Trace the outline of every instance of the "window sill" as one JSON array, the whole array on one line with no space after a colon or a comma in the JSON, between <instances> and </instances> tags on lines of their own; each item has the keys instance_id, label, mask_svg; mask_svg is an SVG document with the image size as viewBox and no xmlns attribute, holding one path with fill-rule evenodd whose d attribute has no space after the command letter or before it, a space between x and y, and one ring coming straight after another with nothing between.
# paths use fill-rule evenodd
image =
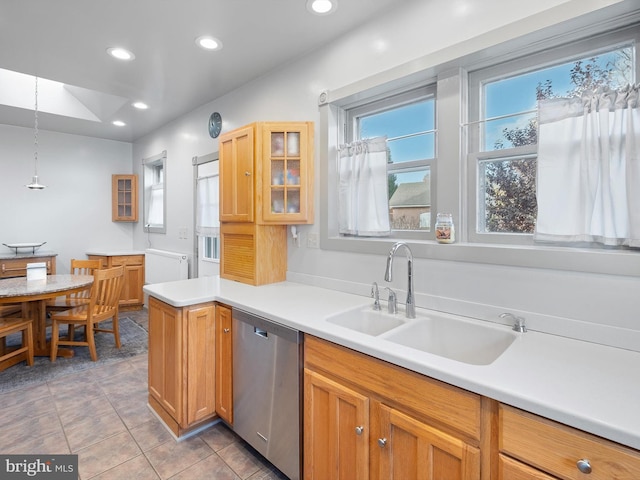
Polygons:
<instances>
[{"instance_id":1,"label":"window sill","mask_svg":"<svg viewBox=\"0 0 640 480\"><path fill-rule=\"evenodd\" d=\"M640 271L640 250L614 250L538 245L513 245L457 242L452 244L441 244L433 240L405 241L411 248L414 258L487 264L506 266L547 269L611 275L638 276ZM321 249L358 253L387 255L396 240L388 238L366 238L321 237Z\"/></svg>"}]
</instances>

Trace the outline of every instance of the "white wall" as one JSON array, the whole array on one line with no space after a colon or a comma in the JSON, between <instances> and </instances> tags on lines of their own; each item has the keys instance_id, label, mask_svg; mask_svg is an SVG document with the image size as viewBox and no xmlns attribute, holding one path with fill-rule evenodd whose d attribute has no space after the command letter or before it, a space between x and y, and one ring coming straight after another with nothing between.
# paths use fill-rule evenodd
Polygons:
<instances>
[{"instance_id":1,"label":"white wall","mask_svg":"<svg viewBox=\"0 0 640 480\"><path fill-rule=\"evenodd\" d=\"M617 1L580 1L540 0L533 2L502 0L465 1L433 0L403 2L386 16L312 53L196 110L135 143L133 153L136 169L140 159L166 149L168 153L167 172L168 227L166 235L143 235L140 224L136 229L134 243L142 248L150 242L154 247L191 253L193 229L189 223L190 240L179 240L176 232L193 217L191 157L217 150L217 142L208 137L206 127L208 115L215 110L222 113L224 131L255 121L266 120L311 120L316 122L316 140L320 118L317 104L319 92L343 88L373 76L379 81L389 69L400 66L408 71L426 55L437 59L440 51L459 51L465 55L475 42L479 48L498 44L536 28L540 28L607 5ZM640 332L638 291L639 277L585 274L560 271L451 262L417 260L415 272L418 305L455 311L494 320L501 311L516 311L526 316L532 328L594 340L615 343L628 348L640 348ZM386 258L307 248L305 243L308 233L319 233L320 209L324 206L319 197L320 185L316 183L316 225L299 227L302 237L301 247L289 246L288 275L290 279L332 287L367 295L372 281L382 282ZM398 269L392 287L402 290L406 288L402 272ZM316 142L316 159L320 159L321 146ZM320 177L320 162L316 166L316 179Z\"/></svg>"},{"instance_id":2,"label":"white wall","mask_svg":"<svg viewBox=\"0 0 640 480\"><path fill-rule=\"evenodd\" d=\"M45 131L38 131L38 170L40 181L48 187L40 191L27 189L24 185L30 183L34 170L34 129L0 125L0 243L48 242L40 249L56 252L58 256L56 261L58 273L69 273L70 258L85 258L85 252L90 249L131 250L133 245L133 224L111 222L111 175L117 173L131 173L132 144ZM9 254L14 252L0 245L0 251Z\"/></svg>"}]
</instances>

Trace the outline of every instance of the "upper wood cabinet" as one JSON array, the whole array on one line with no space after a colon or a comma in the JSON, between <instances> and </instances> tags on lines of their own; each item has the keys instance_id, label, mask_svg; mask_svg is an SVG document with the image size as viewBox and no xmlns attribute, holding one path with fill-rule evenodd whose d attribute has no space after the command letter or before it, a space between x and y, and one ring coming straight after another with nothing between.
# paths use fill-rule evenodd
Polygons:
<instances>
[{"instance_id":1,"label":"upper wood cabinet","mask_svg":"<svg viewBox=\"0 0 640 480\"><path fill-rule=\"evenodd\" d=\"M138 176L135 174L128 174L126 175L112 175L112 221L127 222L138 222Z\"/></svg>"},{"instance_id":2,"label":"upper wood cabinet","mask_svg":"<svg viewBox=\"0 0 640 480\"><path fill-rule=\"evenodd\" d=\"M254 222L258 224L284 225L313 223L314 216L313 205L313 122L261 122L248 125L222 135L219 141L220 169L220 222Z\"/></svg>"}]
</instances>

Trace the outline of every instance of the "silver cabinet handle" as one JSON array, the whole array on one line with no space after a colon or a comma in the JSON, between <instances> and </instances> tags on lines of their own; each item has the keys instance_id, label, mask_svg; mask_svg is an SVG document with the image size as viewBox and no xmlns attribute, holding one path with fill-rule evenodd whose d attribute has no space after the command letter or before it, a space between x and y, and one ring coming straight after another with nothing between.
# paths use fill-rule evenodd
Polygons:
<instances>
[{"instance_id":1,"label":"silver cabinet handle","mask_svg":"<svg viewBox=\"0 0 640 480\"><path fill-rule=\"evenodd\" d=\"M358 435L362 435L363 431L364 431L364 427L362 426L358 426L356 427L355 428L355 433Z\"/></svg>"},{"instance_id":2,"label":"silver cabinet handle","mask_svg":"<svg viewBox=\"0 0 640 480\"><path fill-rule=\"evenodd\" d=\"M230 329L228 328L224 328L223 331L225 333L229 333L230 331Z\"/></svg>"},{"instance_id":3,"label":"silver cabinet handle","mask_svg":"<svg viewBox=\"0 0 640 480\"><path fill-rule=\"evenodd\" d=\"M592 472L592 468L588 459L581 459L577 461L577 467L580 472L585 474L589 474Z\"/></svg>"},{"instance_id":4,"label":"silver cabinet handle","mask_svg":"<svg viewBox=\"0 0 640 480\"><path fill-rule=\"evenodd\" d=\"M377 442L380 447L383 448L385 447L387 443L387 439L385 438L379 438Z\"/></svg>"},{"instance_id":5,"label":"silver cabinet handle","mask_svg":"<svg viewBox=\"0 0 640 480\"><path fill-rule=\"evenodd\" d=\"M249 171L245 171L245 176L249 177L250 175L251 177L251 173Z\"/></svg>"}]
</instances>

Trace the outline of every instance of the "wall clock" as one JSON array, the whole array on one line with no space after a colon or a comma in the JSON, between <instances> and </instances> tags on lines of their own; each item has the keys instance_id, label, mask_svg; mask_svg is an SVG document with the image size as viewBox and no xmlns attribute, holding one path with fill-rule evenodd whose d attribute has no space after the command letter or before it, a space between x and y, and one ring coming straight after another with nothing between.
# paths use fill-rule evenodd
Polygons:
<instances>
[{"instance_id":1,"label":"wall clock","mask_svg":"<svg viewBox=\"0 0 640 480\"><path fill-rule=\"evenodd\" d=\"M212 138L217 138L221 132L222 126L222 119L220 113L214 111L209 118L208 127L209 133Z\"/></svg>"}]
</instances>

